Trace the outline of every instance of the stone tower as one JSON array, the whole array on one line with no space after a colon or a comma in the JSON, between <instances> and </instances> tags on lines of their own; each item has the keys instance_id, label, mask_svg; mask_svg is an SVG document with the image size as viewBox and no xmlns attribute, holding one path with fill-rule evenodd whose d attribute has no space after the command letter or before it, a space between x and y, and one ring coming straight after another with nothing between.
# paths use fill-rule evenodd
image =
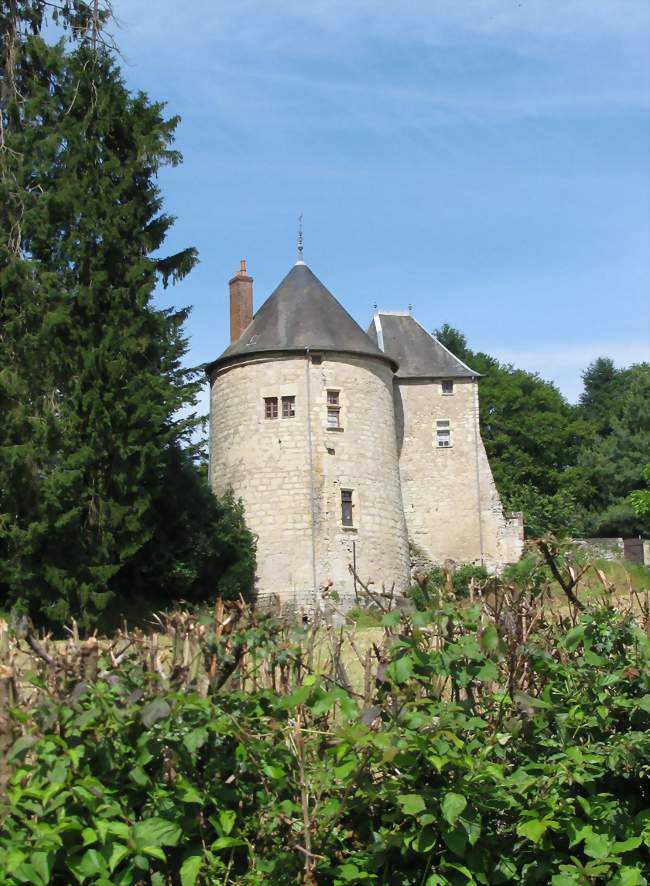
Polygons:
<instances>
[{"instance_id":1,"label":"stone tower","mask_svg":"<svg viewBox=\"0 0 650 886\"><path fill-rule=\"evenodd\" d=\"M231 346L206 369L210 380L210 482L218 495L230 488L243 502L247 524L257 538L257 569L255 595L260 602L276 594L285 604L309 610L321 605L321 589L331 583L346 608L355 602L355 584L348 565L354 563L361 579L403 590L409 580L409 551L399 474L393 384L396 361L372 341L305 264L301 258L253 317L252 308L252 281L244 267L231 281Z\"/></svg>"},{"instance_id":2,"label":"stone tower","mask_svg":"<svg viewBox=\"0 0 650 886\"><path fill-rule=\"evenodd\" d=\"M508 516L504 514L480 434L478 402L478 374L453 355L409 314L382 312L375 314L368 333L382 351L400 364L393 383L400 473L405 515L410 540L425 562L442 563L448 558L460 563L482 563L489 571L499 571L505 564L519 560L523 547L523 523L521 515Z\"/></svg>"}]
</instances>

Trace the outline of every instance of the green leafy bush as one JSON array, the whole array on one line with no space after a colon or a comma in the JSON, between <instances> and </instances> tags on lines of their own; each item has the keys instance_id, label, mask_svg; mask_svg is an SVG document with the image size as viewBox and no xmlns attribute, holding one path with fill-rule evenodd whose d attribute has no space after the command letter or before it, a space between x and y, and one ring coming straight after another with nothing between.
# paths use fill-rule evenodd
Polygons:
<instances>
[{"instance_id":1,"label":"green leafy bush","mask_svg":"<svg viewBox=\"0 0 650 886\"><path fill-rule=\"evenodd\" d=\"M14 768L0 838L0 883L183 884L341 884L369 882L396 884L550 883L559 886L585 883L644 884L650 836L650 654L648 638L631 617L606 606L586 612L576 620L539 616L536 630L522 633L518 611L528 620L536 597L525 592L514 609L464 608L441 598L435 611L385 613L386 655L365 695L307 664L315 636L260 616L229 636L201 627L207 672L193 681L175 667L170 676L146 670L137 655L117 669L100 660L100 679L80 682L63 701L46 700L31 714L14 712L15 724L24 730L9 755ZM251 657L247 680L239 669L243 652Z\"/></svg>"}]
</instances>

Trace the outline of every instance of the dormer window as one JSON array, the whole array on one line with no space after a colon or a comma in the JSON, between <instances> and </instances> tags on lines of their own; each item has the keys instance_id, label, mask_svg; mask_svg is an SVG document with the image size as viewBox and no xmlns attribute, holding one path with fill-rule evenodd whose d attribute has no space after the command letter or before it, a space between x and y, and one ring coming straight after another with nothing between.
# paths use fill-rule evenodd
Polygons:
<instances>
[{"instance_id":1,"label":"dormer window","mask_svg":"<svg viewBox=\"0 0 650 886\"><path fill-rule=\"evenodd\" d=\"M454 385L453 381L449 380L443 380L441 385L442 389L442 395L452 395L454 392Z\"/></svg>"}]
</instances>

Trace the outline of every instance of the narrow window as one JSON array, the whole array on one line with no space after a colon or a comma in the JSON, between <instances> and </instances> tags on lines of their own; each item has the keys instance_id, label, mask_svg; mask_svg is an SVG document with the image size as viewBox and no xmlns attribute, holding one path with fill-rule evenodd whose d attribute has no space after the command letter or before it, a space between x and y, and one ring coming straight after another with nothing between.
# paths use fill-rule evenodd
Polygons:
<instances>
[{"instance_id":1,"label":"narrow window","mask_svg":"<svg viewBox=\"0 0 650 886\"><path fill-rule=\"evenodd\" d=\"M450 433L450 422L447 420L439 420L436 424L436 428L437 446L440 448L447 448L451 446Z\"/></svg>"},{"instance_id":2,"label":"narrow window","mask_svg":"<svg viewBox=\"0 0 650 886\"><path fill-rule=\"evenodd\" d=\"M278 397L264 397L265 409L265 417L268 421L268 419L278 419Z\"/></svg>"},{"instance_id":3,"label":"narrow window","mask_svg":"<svg viewBox=\"0 0 650 886\"><path fill-rule=\"evenodd\" d=\"M342 526L353 526L353 514L352 510L353 506L352 501L352 490L341 489L341 496L342 520Z\"/></svg>"},{"instance_id":4,"label":"narrow window","mask_svg":"<svg viewBox=\"0 0 650 886\"><path fill-rule=\"evenodd\" d=\"M327 390L327 428L340 428L340 410L339 391L331 390Z\"/></svg>"},{"instance_id":5,"label":"narrow window","mask_svg":"<svg viewBox=\"0 0 650 886\"><path fill-rule=\"evenodd\" d=\"M446 395L450 395L454 393L454 385L453 381L449 380L442 380L442 394Z\"/></svg>"},{"instance_id":6,"label":"narrow window","mask_svg":"<svg viewBox=\"0 0 650 886\"><path fill-rule=\"evenodd\" d=\"M282 418L290 418L295 417L295 396L282 396Z\"/></svg>"}]
</instances>

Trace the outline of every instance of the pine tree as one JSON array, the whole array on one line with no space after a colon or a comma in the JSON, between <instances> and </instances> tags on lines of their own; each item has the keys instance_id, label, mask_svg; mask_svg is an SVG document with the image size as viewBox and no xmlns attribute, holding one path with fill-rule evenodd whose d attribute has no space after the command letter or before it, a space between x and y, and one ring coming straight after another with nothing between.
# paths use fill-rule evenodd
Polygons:
<instances>
[{"instance_id":1,"label":"pine tree","mask_svg":"<svg viewBox=\"0 0 650 886\"><path fill-rule=\"evenodd\" d=\"M37 34L42 22L42 3L24 3L15 29L6 28L4 73L11 71L14 85L3 93L0 192L0 404L4 418L0 434L0 584L5 608L15 605L56 626L73 614L91 625L116 598L164 598L179 590L175 549L182 553L185 590L215 589L221 572L232 569L240 556L249 564L241 581L251 580L250 538L236 509L213 501L205 483L197 485L190 439L198 421L194 414L180 420L178 411L194 403L201 383L199 371L182 367L187 345L181 330L188 311L156 311L151 299L158 280L176 282L191 270L197 259L194 248L163 258L157 255L174 220L164 213L156 177L162 166L180 163L180 155L172 147L177 118L165 118L163 105L128 91L104 41L97 7L71 2L60 11L78 44L68 53L63 44L49 45ZM177 536L171 540L160 518L170 485L179 493ZM191 482L183 484L204 504L203 524L169 472L179 469ZM219 523L226 518L237 525L227 544L219 536ZM191 534L198 531L203 543L194 545ZM165 560L154 569L148 561Z\"/></svg>"}]
</instances>

